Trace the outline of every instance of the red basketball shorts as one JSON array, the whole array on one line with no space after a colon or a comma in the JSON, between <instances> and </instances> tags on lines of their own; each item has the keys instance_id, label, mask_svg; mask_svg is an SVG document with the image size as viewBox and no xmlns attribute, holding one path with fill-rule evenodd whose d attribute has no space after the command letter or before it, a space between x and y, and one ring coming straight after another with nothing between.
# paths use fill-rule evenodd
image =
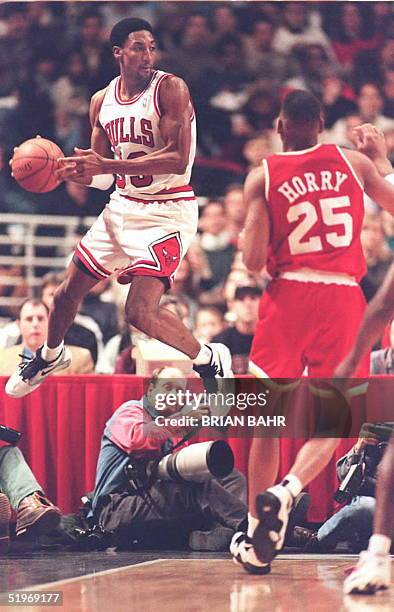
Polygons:
<instances>
[{"instance_id":1,"label":"red basketball shorts","mask_svg":"<svg viewBox=\"0 0 394 612\"><path fill-rule=\"evenodd\" d=\"M299 378L307 367L308 378L331 378L335 369L353 346L365 309L365 299L359 286L352 286L314 282L303 282L279 278L270 283L261 300L259 308L259 318L250 354L250 372L260 378L290 379ZM365 355L354 377L363 377L369 375L369 355Z\"/></svg>"}]
</instances>

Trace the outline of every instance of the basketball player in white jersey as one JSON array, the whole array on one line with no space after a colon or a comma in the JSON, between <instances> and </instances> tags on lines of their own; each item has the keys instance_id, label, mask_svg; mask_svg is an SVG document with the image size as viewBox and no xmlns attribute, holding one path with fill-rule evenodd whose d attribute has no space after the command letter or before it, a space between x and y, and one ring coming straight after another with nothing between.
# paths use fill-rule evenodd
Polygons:
<instances>
[{"instance_id":1,"label":"basketball player in white jersey","mask_svg":"<svg viewBox=\"0 0 394 612\"><path fill-rule=\"evenodd\" d=\"M6 392L13 397L21 397L31 392L49 375L68 366L70 362L70 354L63 341L66 332L73 320L81 301L94 285L116 272L120 283L131 283L125 307L127 321L143 332L183 352L193 360L195 369L203 378L232 377L230 351L222 344L201 345L173 313L159 306L160 298L170 286L177 269L197 230L198 207L192 188L189 183L196 145L195 117L187 86L181 78L154 69L155 43L151 25L143 19L123 19L113 27L110 38L114 56L119 63L120 75L91 98L90 117L92 129L90 150L75 149L77 156L59 160L58 177L63 180L71 180L104 190L110 187L116 174L116 188L104 210L78 245L65 280L56 293L50 315L47 341L31 361L21 363L19 370L7 381Z\"/></svg>"}]
</instances>

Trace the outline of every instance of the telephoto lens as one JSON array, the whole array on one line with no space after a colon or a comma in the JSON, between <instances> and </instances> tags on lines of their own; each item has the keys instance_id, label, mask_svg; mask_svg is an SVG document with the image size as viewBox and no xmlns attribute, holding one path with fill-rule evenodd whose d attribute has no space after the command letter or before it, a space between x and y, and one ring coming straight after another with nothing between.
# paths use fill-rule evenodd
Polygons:
<instances>
[{"instance_id":1,"label":"telephoto lens","mask_svg":"<svg viewBox=\"0 0 394 612\"><path fill-rule=\"evenodd\" d=\"M228 443L222 440L216 440L207 442L192 444L173 454L166 455L157 465L157 477L162 480L170 480L178 482L192 481L196 482L200 482L213 478L211 477L222 478L230 474L234 468L234 455Z\"/></svg>"}]
</instances>

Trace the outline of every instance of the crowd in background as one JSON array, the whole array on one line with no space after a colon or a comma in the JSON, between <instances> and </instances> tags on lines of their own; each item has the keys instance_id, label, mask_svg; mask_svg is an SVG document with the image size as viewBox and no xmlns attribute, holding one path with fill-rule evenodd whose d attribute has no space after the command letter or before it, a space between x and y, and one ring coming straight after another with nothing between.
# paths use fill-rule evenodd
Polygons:
<instances>
[{"instance_id":1,"label":"crowd in background","mask_svg":"<svg viewBox=\"0 0 394 612\"><path fill-rule=\"evenodd\" d=\"M0 212L47 214L98 215L109 194L69 183L48 194L34 195L20 189L10 177L7 162L15 145L37 134L55 140L67 155L75 146L88 147L90 131L88 113L91 94L105 85L118 73L107 38L114 23L127 16L147 18L155 28L158 45L157 67L183 77L188 84L196 109L198 129L198 151L192 182L201 204L199 234L180 267L173 287L163 303L184 319L202 341L218 338L234 347L234 371L245 372L247 355L256 322L258 300L268 280L264 274L252 275L243 266L237 243L245 215L241 185L247 171L268 155L281 149L274 125L282 95L292 88L305 88L319 97L324 107L326 127L321 140L353 148L352 127L367 121L374 124L385 132L390 156L394 161L394 15L392 2L99 2L31 2L7 3L0 7ZM115 282L113 287L101 286L83 305L79 316L92 319L88 326L95 339L91 342L93 359L99 371L136 371L130 346L135 346L138 332L127 328L119 315L117 325L113 325L115 309L125 300ZM369 270L362 284L367 300L373 296L391 262L394 246L394 221L368 200L362 239ZM0 331L0 347L11 342L8 332ZM10 229L4 224L1 231L5 235Z\"/></svg>"}]
</instances>

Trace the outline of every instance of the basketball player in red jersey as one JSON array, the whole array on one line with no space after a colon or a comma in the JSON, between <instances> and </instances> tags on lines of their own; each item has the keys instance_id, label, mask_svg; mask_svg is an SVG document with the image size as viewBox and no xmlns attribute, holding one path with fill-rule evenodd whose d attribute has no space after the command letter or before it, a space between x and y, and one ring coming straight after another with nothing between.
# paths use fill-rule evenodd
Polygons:
<instances>
[{"instance_id":1,"label":"basketball player in red jersey","mask_svg":"<svg viewBox=\"0 0 394 612\"><path fill-rule=\"evenodd\" d=\"M81 301L94 285L116 272L120 283L131 283L125 307L127 321L148 335L182 351L194 361L194 369L204 378L231 377L231 356L228 348L221 344L201 345L173 313L159 306L160 299L170 285L175 273L197 230L198 205L189 182L196 146L196 132L194 112L187 86L181 78L154 69L155 41L150 24L142 19L123 19L113 27L110 38L114 56L119 63L120 75L92 97L90 115L92 129L91 150L76 149L77 157L59 159L58 178L84 183L96 188L109 189L116 174L116 188L103 212L78 245L64 282L56 293L50 315L47 341L31 361L22 363L19 370L6 383L6 392L13 397L21 397L32 391L50 374L67 367L71 356L63 343L64 336L74 318Z\"/></svg>"},{"instance_id":2,"label":"basketball player in red jersey","mask_svg":"<svg viewBox=\"0 0 394 612\"><path fill-rule=\"evenodd\" d=\"M392 438L380 463L376 491L376 506L373 533L369 541L368 550L361 552L359 562L344 581L344 594L370 594L389 588L391 577L391 563L390 550L394 533L394 438ZM381 336L387 324L394 316L394 264L392 264L382 285L367 308L353 347L334 373L335 378L349 379L357 368L359 362ZM382 175L394 183L393 169L387 157L387 150L384 135L372 125L367 124L356 129L358 150L368 155Z\"/></svg>"},{"instance_id":3,"label":"basketball player in red jersey","mask_svg":"<svg viewBox=\"0 0 394 612\"><path fill-rule=\"evenodd\" d=\"M267 157L262 166L250 172L245 184L245 198L248 209L243 239L244 262L253 271L261 270L265 263L273 278L261 300L258 323L250 355L250 372L263 380L275 379L277 389L283 379L298 379L306 367L312 379L331 378L336 367L353 345L365 308L365 302L358 282L366 270L360 240L364 211L364 192L390 212L394 214L394 188L380 176L372 162L358 151L344 151L332 144L318 144L318 134L323 129L320 102L308 92L296 90L286 95L277 124L285 152ZM250 572L264 574L270 572L270 563L282 546L290 511L295 497L328 463L339 442L338 438L311 438L300 451L290 472L279 485L271 486L276 481L279 465L279 438L254 437L249 458L249 529L247 534L235 534L231 547L234 559ZM369 361L366 355L356 369L356 377L369 375Z\"/></svg>"}]
</instances>

